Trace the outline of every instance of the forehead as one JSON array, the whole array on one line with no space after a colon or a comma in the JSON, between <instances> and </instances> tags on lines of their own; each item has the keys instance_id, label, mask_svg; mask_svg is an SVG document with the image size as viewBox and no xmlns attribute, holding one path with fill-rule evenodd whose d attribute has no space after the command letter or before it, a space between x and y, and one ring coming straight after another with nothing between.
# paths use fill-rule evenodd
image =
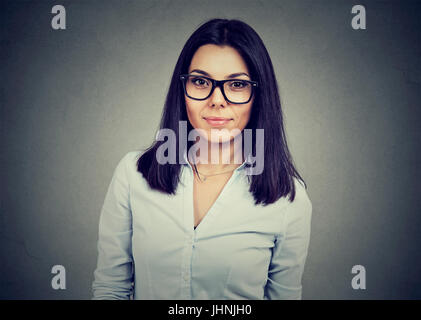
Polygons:
<instances>
[{"instance_id":1,"label":"forehead","mask_svg":"<svg viewBox=\"0 0 421 320\"><path fill-rule=\"evenodd\" d=\"M200 69L207 72L213 77L222 78L226 75L242 72L249 74L249 71L246 63L238 51L230 46L219 46L211 44L200 46L195 53L191 61L188 72L194 69Z\"/></svg>"}]
</instances>

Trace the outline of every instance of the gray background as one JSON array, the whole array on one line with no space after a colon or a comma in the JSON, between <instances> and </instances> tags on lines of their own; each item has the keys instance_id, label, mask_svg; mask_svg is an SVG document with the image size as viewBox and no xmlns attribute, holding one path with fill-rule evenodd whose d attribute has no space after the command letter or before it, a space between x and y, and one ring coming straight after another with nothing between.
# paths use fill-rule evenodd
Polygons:
<instances>
[{"instance_id":1,"label":"gray background","mask_svg":"<svg viewBox=\"0 0 421 320\"><path fill-rule=\"evenodd\" d=\"M275 68L285 115L288 140L296 165L309 186L308 193L313 205L312 237L303 280L303 299L421 299L420 208L419 192L420 170L420 11L420 1L86 1L3 1L1 6L0 83L1 127L0 299L89 299L97 255L96 247L99 213L115 166L126 152L147 147L155 136L173 68L184 43L200 23L215 17L243 19L257 31L266 45ZM63 4L67 11L67 30L56 31L51 28L51 9L54 4ZM358 31L351 29L351 7L355 4L365 5L367 13L367 29ZM66 267L67 290L51 289L51 267L57 263ZM353 290L351 268L358 263L366 267L367 290Z\"/></svg>"}]
</instances>

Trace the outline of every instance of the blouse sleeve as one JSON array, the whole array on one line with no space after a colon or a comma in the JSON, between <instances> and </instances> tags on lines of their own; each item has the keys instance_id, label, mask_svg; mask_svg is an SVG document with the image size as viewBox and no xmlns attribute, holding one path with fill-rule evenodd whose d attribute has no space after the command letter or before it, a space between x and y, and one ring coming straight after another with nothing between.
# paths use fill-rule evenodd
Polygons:
<instances>
[{"instance_id":1,"label":"blouse sleeve","mask_svg":"<svg viewBox=\"0 0 421 320\"><path fill-rule=\"evenodd\" d=\"M301 281L308 250L310 237L312 209L312 205L303 186L296 183L296 196L293 202L288 204L284 215L283 230L276 239L268 272L268 277L265 289L265 299L273 300L278 299L295 299L300 300L302 297L302 288Z\"/></svg>"},{"instance_id":2,"label":"blouse sleeve","mask_svg":"<svg viewBox=\"0 0 421 320\"><path fill-rule=\"evenodd\" d=\"M99 221L98 252L97 268L94 273L94 280L92 286L94 300L101 299L130 299L132 292L133 285L132 258L131 249L132 227L131 209L129 199L129 185L126 170L127 159L129 154L127 154L119 162L114 172L106 194Z\"/></svg>"}]
</instances>

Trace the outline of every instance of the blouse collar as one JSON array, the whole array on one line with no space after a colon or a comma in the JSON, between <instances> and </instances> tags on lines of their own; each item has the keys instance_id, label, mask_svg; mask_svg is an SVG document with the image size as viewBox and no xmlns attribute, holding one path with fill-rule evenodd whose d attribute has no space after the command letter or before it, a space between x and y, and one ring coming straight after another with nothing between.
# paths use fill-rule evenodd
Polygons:
<instances>
[{"instance_id":1,"label":"blouse collar","mask_svg":"<svg viewBox=\"0 0 421 320\"><path fill-rule=\"evenodd\" d=\"M235 169L234 171L240 171L244 169L249 166L252 166L253 164L253 163L251 159L251 155L249 154L240 166ZM187 152L187 150L184 150L183 157L184 161L183 165L188 166L193 170L193 169L188 161Z\"/></svg>"}]
</instances>

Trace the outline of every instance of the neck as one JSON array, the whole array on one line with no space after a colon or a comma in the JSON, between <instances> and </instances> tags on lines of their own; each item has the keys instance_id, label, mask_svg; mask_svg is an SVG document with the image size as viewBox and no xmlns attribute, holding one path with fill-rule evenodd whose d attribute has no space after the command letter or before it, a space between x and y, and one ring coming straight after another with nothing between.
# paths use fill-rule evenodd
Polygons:
<instances>
[{"instance_id":1,"label":"neck","mask_svg":"<svg viewBox=\"0 0 421 320\"><path fill-rule=\"evenodd\" d=\"M196 166L199 171L204 174L212 174L230 170L231 169L233 170L241 165L244 160L242 155L242 151L241 144L239 147L234 145L234 139L227 142L221 143L217 142L217 143L207 141L205 140L200 146L200 141L198 142L199 146L199 150L196 156ZM200 152L203 150L207 150L207 152Z\"/></svg>"}]
</instances>

